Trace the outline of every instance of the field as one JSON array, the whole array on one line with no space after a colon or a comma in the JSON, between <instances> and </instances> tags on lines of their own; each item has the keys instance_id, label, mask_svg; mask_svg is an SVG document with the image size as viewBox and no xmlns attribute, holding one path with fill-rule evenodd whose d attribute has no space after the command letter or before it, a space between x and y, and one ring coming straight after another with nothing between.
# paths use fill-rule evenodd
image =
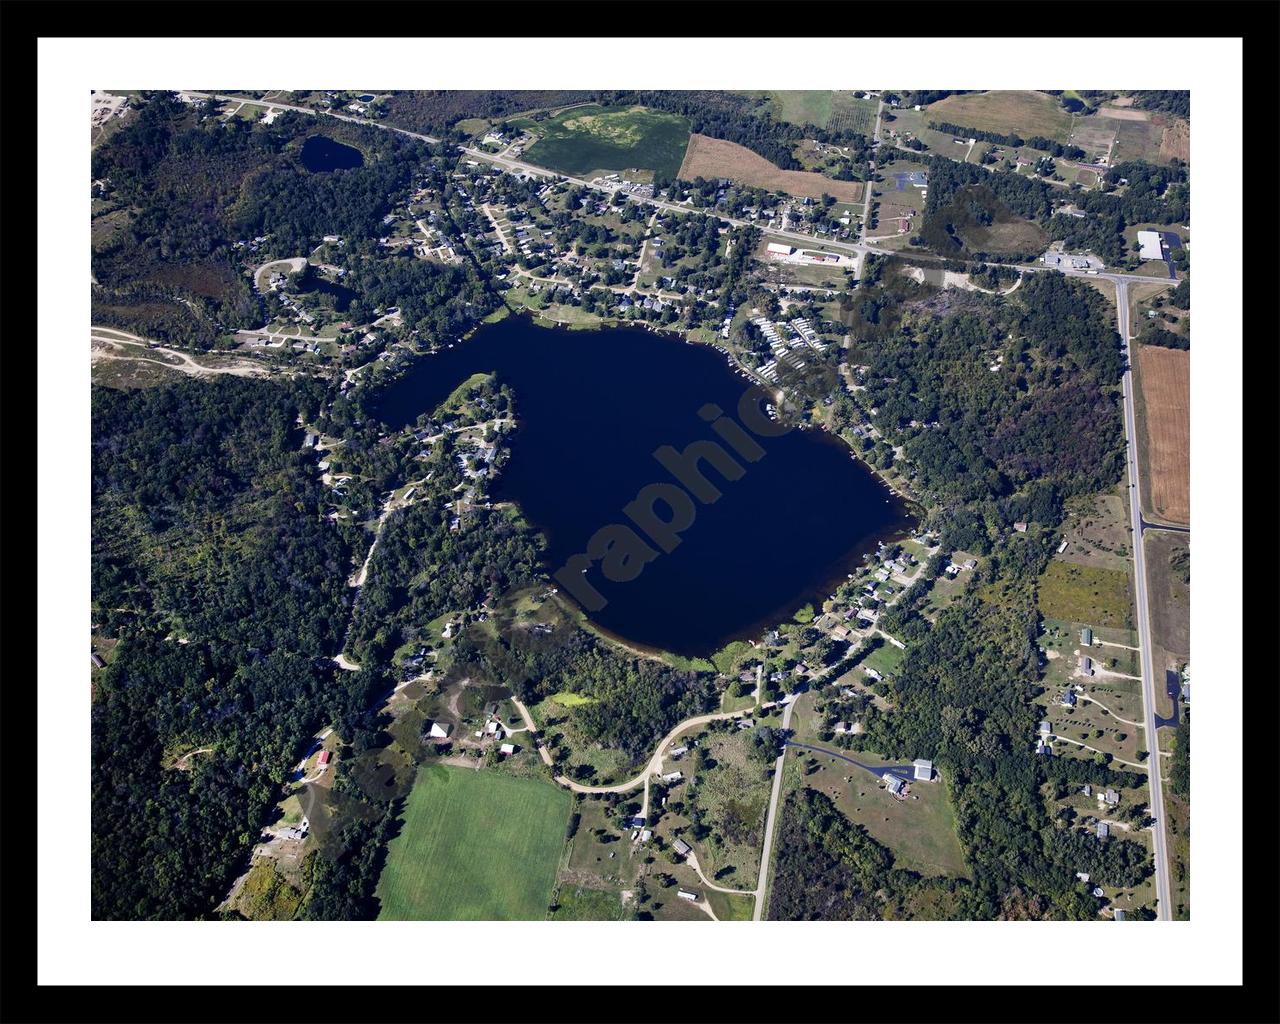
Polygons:
<instances>
[{"instance_id":1,"label":"field","mask_svg":"<svg viewBox=\"0 0 1280 1024\"><path fill-rule=\"evenodd\" d=\"M891 850L896 865L929 876L943 875L957 877L967 875L963 852L956 831L945 780L912 783L907 800L899 801L882 788L874 777L849 763L817 753L792 748L787 760L800 784L828 794L846 817L866 828L873 838ZM884 763L874 755L863 752L855 755L860 761L872 765Z\"/></svg>"},{"instance_id":2,"label":"field","mask_svg":"<svg viewBox=\"0 0 1280 1024\"><path fill-rule=\"evenodd\" d=\"M573 108L542 121L522 119L511 122L515 126L535 132L541 137L523 154L529 161L567 174L582 175L597 171L623 171L629 168L645 169L665 178L673 177L680 167L689 138L689 121L678 115L648 110L642 107L608 108L587 106Z\"/></svg>"},{"instance_id":3,"label":"field","mask_svg":"<svg viewBox=\"0 0 1280 1024\"><path fill-rule=\"evenodd\" d=\"M1064 143L1070 138L1073 118L1061 105L1058 99L1041 92L1027 91L992 91L978 94L952 95L926 107L927 120L952 123L962 127L1005 134L1016 133L1025 137L1040 135Z\"/></svg>"},{"instance_id":4,"label":"field","mask_svg":"<svg viewBox=\"0 0 1280 1024\"><path fill-rule=\"evenodd\" d=\"M1190 130L1188 122L1164 113L1118 108L1100 108L1095 117L1101 119L1098 123L1115 129L1116 141L1112 156L1112 163L1130 160L1145 160L1151 162L1167 162L1174 158L1189 160L1190 142Z\"/></svg>"},{"instance_id":5,"label":"field","mask_svg":"<svg viewBox=\"0 0 1280 1024\"><path fill-rule=\"evenodd\" d=\"M1049 236L1040 226L1031 221L1016 218L999 220L987 227L966 229L961 236L968 249L975 252L985 252L997 255L1022 253L1048 245Z\"/></svg>"},{"instance_id":6,"label":"field","mask_svg":"<svg viewBox=\"0 0 1280 1024\"><path fill-rule=\"evenodd\" d=\"M497 773L436 765L422 770L405 804L403 830L389 844L386 865L376 891L381 904L381 920L542 920L547 913L571 803L569 792L548 783L504 776Z\"/></svg>"},{"instance_id":7,"label":"field","mask_svg":"<svg viewBox=\"0 0 1280 1024\"><path fill-rule=\"evenodd\" d=\"M741 92L759 102L775 120L803 126L807 125L838 130L857 131L869 137L873 131L878 103L876 99L857 99L851 90L746 90Z\"/></svg>"},{"instance_id":8,"label":"field","mask_svg":"<svg viewBox=\"0 0 1280 1024\"><path fill-rule=\"evenodd\" d=\"M1127 507L1119 493L1111 492L1082 497L1069 503L1062 535L1067 542L1067 548L1057 557L1064 561L1097 568L1126 570L1132 555Z\"/></svg>"},{"instance_id":9,"label":"field","mask_svg":"<svg viewBox=\"0 0 1280 1024\"><path fill-rule=\"evenodd\" d=\"M1186 535L1154 531L1150 531L1144 536L1145 552L1147 561L1153 640L1157 646L1164 649L1174 660L1186 661L1190 658L1189 614L1189 544ZM1182 564L1188 565L1186 574L1180 573L1177 567ZM1157 673L1165 666L1156 664Z\"/></svg>"},{"instance_id":10,"label":"field","mask_svg":"<svg viewBox=\"0 0 1280 1024\"><path fill-rule=\"evenodd\" d=\"M1137 345L1137 412L1140 425L1140 470L1143 476L1144 511L1159 519L1182 525L1189 524L1189 460L1190 408L1189 351L1142 345Z\"/></svg>"},{"instance_id":11,"label":"field","mask_svg":"<svg viewBox=\"0 0 1280 1024\"><path fill-rule=\"evenodd\" d=\"M1123 571L1073 564L1053 559L1038 583L1038 600L1041 613L1047 618L1061 619L1099 626L1128 629L1132 627L1129 575Z\"/></svg>"},{"instance_id":12,"label":"field","mask_svg":"<svg viewBox=\"0 0 1280 1024\"><path fill-rule=\"evenodd\" d=\"M782 192L797 197L820 198L825 192L844 202L857 202L862 199L862 182L843 182L828 178L814 172L783 170L752 151L735 143L692 134L678 176L686 181L700 176L707 179L729 178L753 187Z\"/></svg>"}]
</instances>

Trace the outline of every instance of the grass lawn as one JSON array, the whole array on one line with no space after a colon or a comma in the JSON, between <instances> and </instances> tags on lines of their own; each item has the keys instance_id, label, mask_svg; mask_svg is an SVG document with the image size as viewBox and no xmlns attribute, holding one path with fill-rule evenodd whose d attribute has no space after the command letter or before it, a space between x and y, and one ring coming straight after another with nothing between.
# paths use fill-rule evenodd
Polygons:
<instances>
[{"instance_id":1,"label":"grass lawn","mask_svg":"<svg viewBox=\"0 0 1280 1024\"><path fill-rule=\"evenodd\" d=\"M546 916L564 838L571 800L570 793L553 784L436 764L421 771L405 805L402 832L389 843L387 862L376 891L381 903L380 919L394 920L541 920Z\"/></svg>"}]
</instances>

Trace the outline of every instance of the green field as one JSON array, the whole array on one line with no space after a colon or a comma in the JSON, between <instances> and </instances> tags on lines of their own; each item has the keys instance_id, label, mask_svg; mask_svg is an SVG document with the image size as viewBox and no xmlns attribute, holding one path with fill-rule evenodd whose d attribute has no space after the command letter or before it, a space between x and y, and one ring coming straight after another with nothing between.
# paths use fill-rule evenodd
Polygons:
<instances>
[{"instance_id":1,"label":"green field","mask_svg":"<svg viewBox=\"0 0 1280 1024\"><path fill-rule=\"evenodd\" d=\"M1064 143L1070 139L1073 118L1057 98L1038 91L996 91L953 95L929 105L925 112L929 121L952 123L962 127L1005 134L1016 133L1025 137L1042 136Z\"/></svg>"},{"instance_id":2,"label":"green field","mask_svg":"<svg viewBox=\"0 0 1280 1024\"><path fill-rule=\"evenodd\" d=\"M642 107L613 107L584 106L576 107L542 121L518 118L510 124L537 133L541 138L523 154L529 161L567 174L580 175L596 171L622 171L629 168L646 169L668 178L676 176L684 157L690 133L689 121L678 115L649 110Z\"/></svg>"},{"instance_id":3,"label":"green field","mask_svg":"<svg viewBox=\"0 0 1280 1024\"><path fill-rule=\"evenodd\" d=\"M497 773L436 765L422 769L404 807L402 832L389 843L387 862L376 891L381 903L380 920L542 920L546 916L564 838L571 800L569 792L548 783L505 776Z\"/></svg>"},{"instance_id":4,"label":"green field","mask_svg":"<svg viewBox=\"0 0 1280 1024\"><path fill-rule=\"evenodd\" d=\"M1132 629L1131 590L1127 572L1069 563L1054 558L1039 581L1038 598L1041 614L1046 617L1107 627Z\"/></svg>"}]
</instances>

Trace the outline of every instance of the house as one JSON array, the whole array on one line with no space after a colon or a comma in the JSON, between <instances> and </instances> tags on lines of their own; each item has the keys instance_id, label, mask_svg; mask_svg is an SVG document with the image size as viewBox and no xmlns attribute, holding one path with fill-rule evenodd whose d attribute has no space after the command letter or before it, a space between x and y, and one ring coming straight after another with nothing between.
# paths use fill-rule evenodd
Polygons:
<instances>
[{"instance_id":1,"label":"house","mask_svg":"<svg viewBox=\"0 0 1280 1024\"><path fill-rule=\"evenodd\" d=\"M91 661L94 668L103 668L105 663L101 657L96 652L91 652Z\"/></svg>"},{"instance_id":2,"label":"house","mask_svg":"<svg viewBox=\"0 0 1280 1024\"><path fill-rule=\"evenodd\" d=\"M1117 908L1114 912L1114 920L1119 921L1124 921L1126 918L1126 912L1122 909Z\"/></svg>"},{"instance_id":3,"label":"house","mask_svg":"<svg viewBox=\"0 0 1280 1024\"><path fill-rule=\"evenodd\" d=\"M669 755L673 760L677 760L682 757L688 752L688 745L682 745L672 749L669 753Z\"/></svg>"},{"instance_id":4,"label":"house","mask_svg":"<svg viewBox=\"0 0 1280 1024\"><path fill-rule=\"evenodd\" d=\"M331 752L328 750L322 750L317 760L317 765L320 770L323 771L329 766L331 758Z\"/></svg>"},{"instance_id":5,"label":"house","mask_svg":"<svg viewBox=\"0 0 1280 1024\"><path fill-rule=\"evenodd\" d=\"M1018 532L1026 532L1027 528L1027 522L1015 522L1013 525L1014 530Z\"/></svg>"},{"instance_id":6,"label":"house","mask_svg":"<svg viewBox=\"0 0 1280 1024\"><path fill-rule=\"evenodd\" d=\"M640 832L639 841L642 843L646 843L651 839L653 834L651 829L646 828Z\"/></svg>"},{"instance_id":7,"label":"house","mask_svg":"<svg viewBox=\"0 0 1280 1024\"><path fill-rule=\"evenodd\" d=\"M975 558L970 558L964 562L962 568L970 570L976 568L977 562Z\"/></svg>"},{"instance_id":8,"label":"house","mask_svg":"<svg viewBox=\"0 0 1280 1024\"><path fill-rule=\"evenodd\" d=\"M1096 832L1097 836L1101 841L1109 837L1109 824L1104 821L1099 821L1096 827Z\"/></svg>"},{"instance_id":9,"label":"house","mask_svg":"<svg viewBox=\"0 0 1280 1024\"><path fill-rule=\"evenodd\" d=\"M883 777L886 789L893 796L902 799L906 784L904 780L897 776L886 773Z\"/></svg>"},{"instance_id":10,"label":"house","mask_svg":"<svg viewBox=\"0 0 1280 1024\"><path fill-rule=\"evenodd\" d=\"M670 784L678 782L682 780L684 775L679 771L674 771L661 776L663 782Z\"/></svg>"},{"instance_id":11,"label":"house","mask_svg":"<svg viewBox=\"0 0 1280 1024\"><path fill-rule=\"evenodd\" d=\"M1052 729L1050 722L1047 720L1042 720L1039 724L1039 732L1042 737L1047 737L1051 735Z\"/></svg>"},{"instance_id":12,"label":"house","mask_svg":"<svg viewBox=\"0 0 1280 1024\"><path fill-rule=\"evenodd\" d=\"M834 727L834 734L839 735L852 734L853 728L850 722L837 722Z\"/></svg>"},{"instance_id":13,"label":"house","mask_svg":"<svg viewBox=\"0 0 1280 1024\"><path fill-rule=\"evenodd\" d=\"M1118 795L1114 789L1109 788L1103 793L1099 793L1099 799L1107 805L1113 807L1117 805L1119 801Z\"/></svg>"},{"instance_id":14,"label":"house","mask_svg":"<svg viewBox=\"0 0 1280 1024\"><path fill-rule=\"evenodd\" d=\"M500 745L500 753L503 755L511 755L515 753L515 745L508 742Z\"/></svg>"},{"instance_id":15,"label":"house","mask_svg":"<svg viewBox=\"0 0 1280 1024\"><path fill-rule=\"evenodd\" d=\"M673 847L678 856L684 857L688 856L692 851L691 847L681 839L676 839L673 844Z\"/></svg>"},{"instance_id":16,"label":"house","mask_svg":"<svg viewBox=\"0 0 1280 1024\"><path fill-rule=\"evenodd\" d=\"M880 672L870 667L864 666L863 669L865 674L872 680L877 682L882 680L882 676Z\"/></svg>"},{"instance_id":17,"label":"house","mask_svg":"<svg viewBox=\"0 0 1280 1024\"><path fill-rule=\"evenodd\" d=\"M682 889L678 889L678 896L690 902L696 902L699 897L696 893Z\"/></svg>"},{"instance_id":18,"label":"house","mask_svg":"<svg viewBox=\"0 0 1280 1024\"><path fill-rule=\"evenodd\" d=\"M440 739L447 738L450 734L453 726L449 723L445 723L437 721L433 721L430 726L428 733L428 737Z\"/></svg>"},{"instance_id":19,"label":"house","mask_svg":"<svg viewBox=\"0 0 1280 1024\"><path fill-rule=\"evenodd\" d=\"M1092 659L1087 656L1083 656L1080 661L1080 668L1083 675L1092 676L1094 673Z\"/></svg>"},{"instance_id":20,"label":"house","mask_svg":"<svg viewBox=\"0 0 1280 1024\"><path fill-rule=\"evenodd\" d=\"M923 759L917 759L913 761L914 777L916 780L927 781L931 781L933 777L933 768L931 760Z\"/></svg>"},{"instance_id":21,"label":"house","mask_svg":"<svg viewBox=\"0 0 1280 1024\"><path fill-rule=\"evenodd\" d=\"M1061 695L1060 700L1061 706L1070 708L1076 706L1076 695L1070 688Z\"/></svg>"},{"instance_id":22,"label":"house","mask_svg":"<svg viewBox=\"0 0 1280 1024\"><path fill-rule=\"evenodd\" d=\"M1093 646L1093 634L1091 628L1086 626L1081 629L1080 636L1081 644L1085 646Z\"/></svg>"}]
</instances>

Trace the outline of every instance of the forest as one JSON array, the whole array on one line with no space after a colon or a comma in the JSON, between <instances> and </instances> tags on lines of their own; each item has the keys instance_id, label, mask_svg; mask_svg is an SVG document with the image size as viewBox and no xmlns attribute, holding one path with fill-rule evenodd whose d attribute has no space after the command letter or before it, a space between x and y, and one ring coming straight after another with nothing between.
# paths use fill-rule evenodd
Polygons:
<instances>
[{"instance_id":1,"label":"forest","mask_svg":"<svg viewBox=\"0 0 1280 1024\"><path fill-rule=\"evenodd\" d=\"M1087 155L1085 151L1076 146L1067 146L1042 136L1033 136L1027 140L1015 134L1004 134L961 126L948 122L931 122L928 127L936 131L964 138L970 138L1016 148L1027 146L1033 149L1048 153L1055 157L1077 160L1083 159Z\"/></svg>"},{"instance_id":2,"label":"forest","mask_svg":"<svg viewBox=\"0 0 1280 1024\"><path fill-rule=\"evenodd\" d=\"M287 389L265 382L226 377L215 383L185 381L155 390L92 390L92 608L97 630L120 640L114 660L97 680L92 713L92 906L95 919L207 917L224 894L304 743L317 728L367 699L366 679L335 671L330 659L341 641L351 549L348 537L322 516L325 498L303 451L297 404ZM180 755L209 748L181 764Z\"/></svg>"}]
</instances>

